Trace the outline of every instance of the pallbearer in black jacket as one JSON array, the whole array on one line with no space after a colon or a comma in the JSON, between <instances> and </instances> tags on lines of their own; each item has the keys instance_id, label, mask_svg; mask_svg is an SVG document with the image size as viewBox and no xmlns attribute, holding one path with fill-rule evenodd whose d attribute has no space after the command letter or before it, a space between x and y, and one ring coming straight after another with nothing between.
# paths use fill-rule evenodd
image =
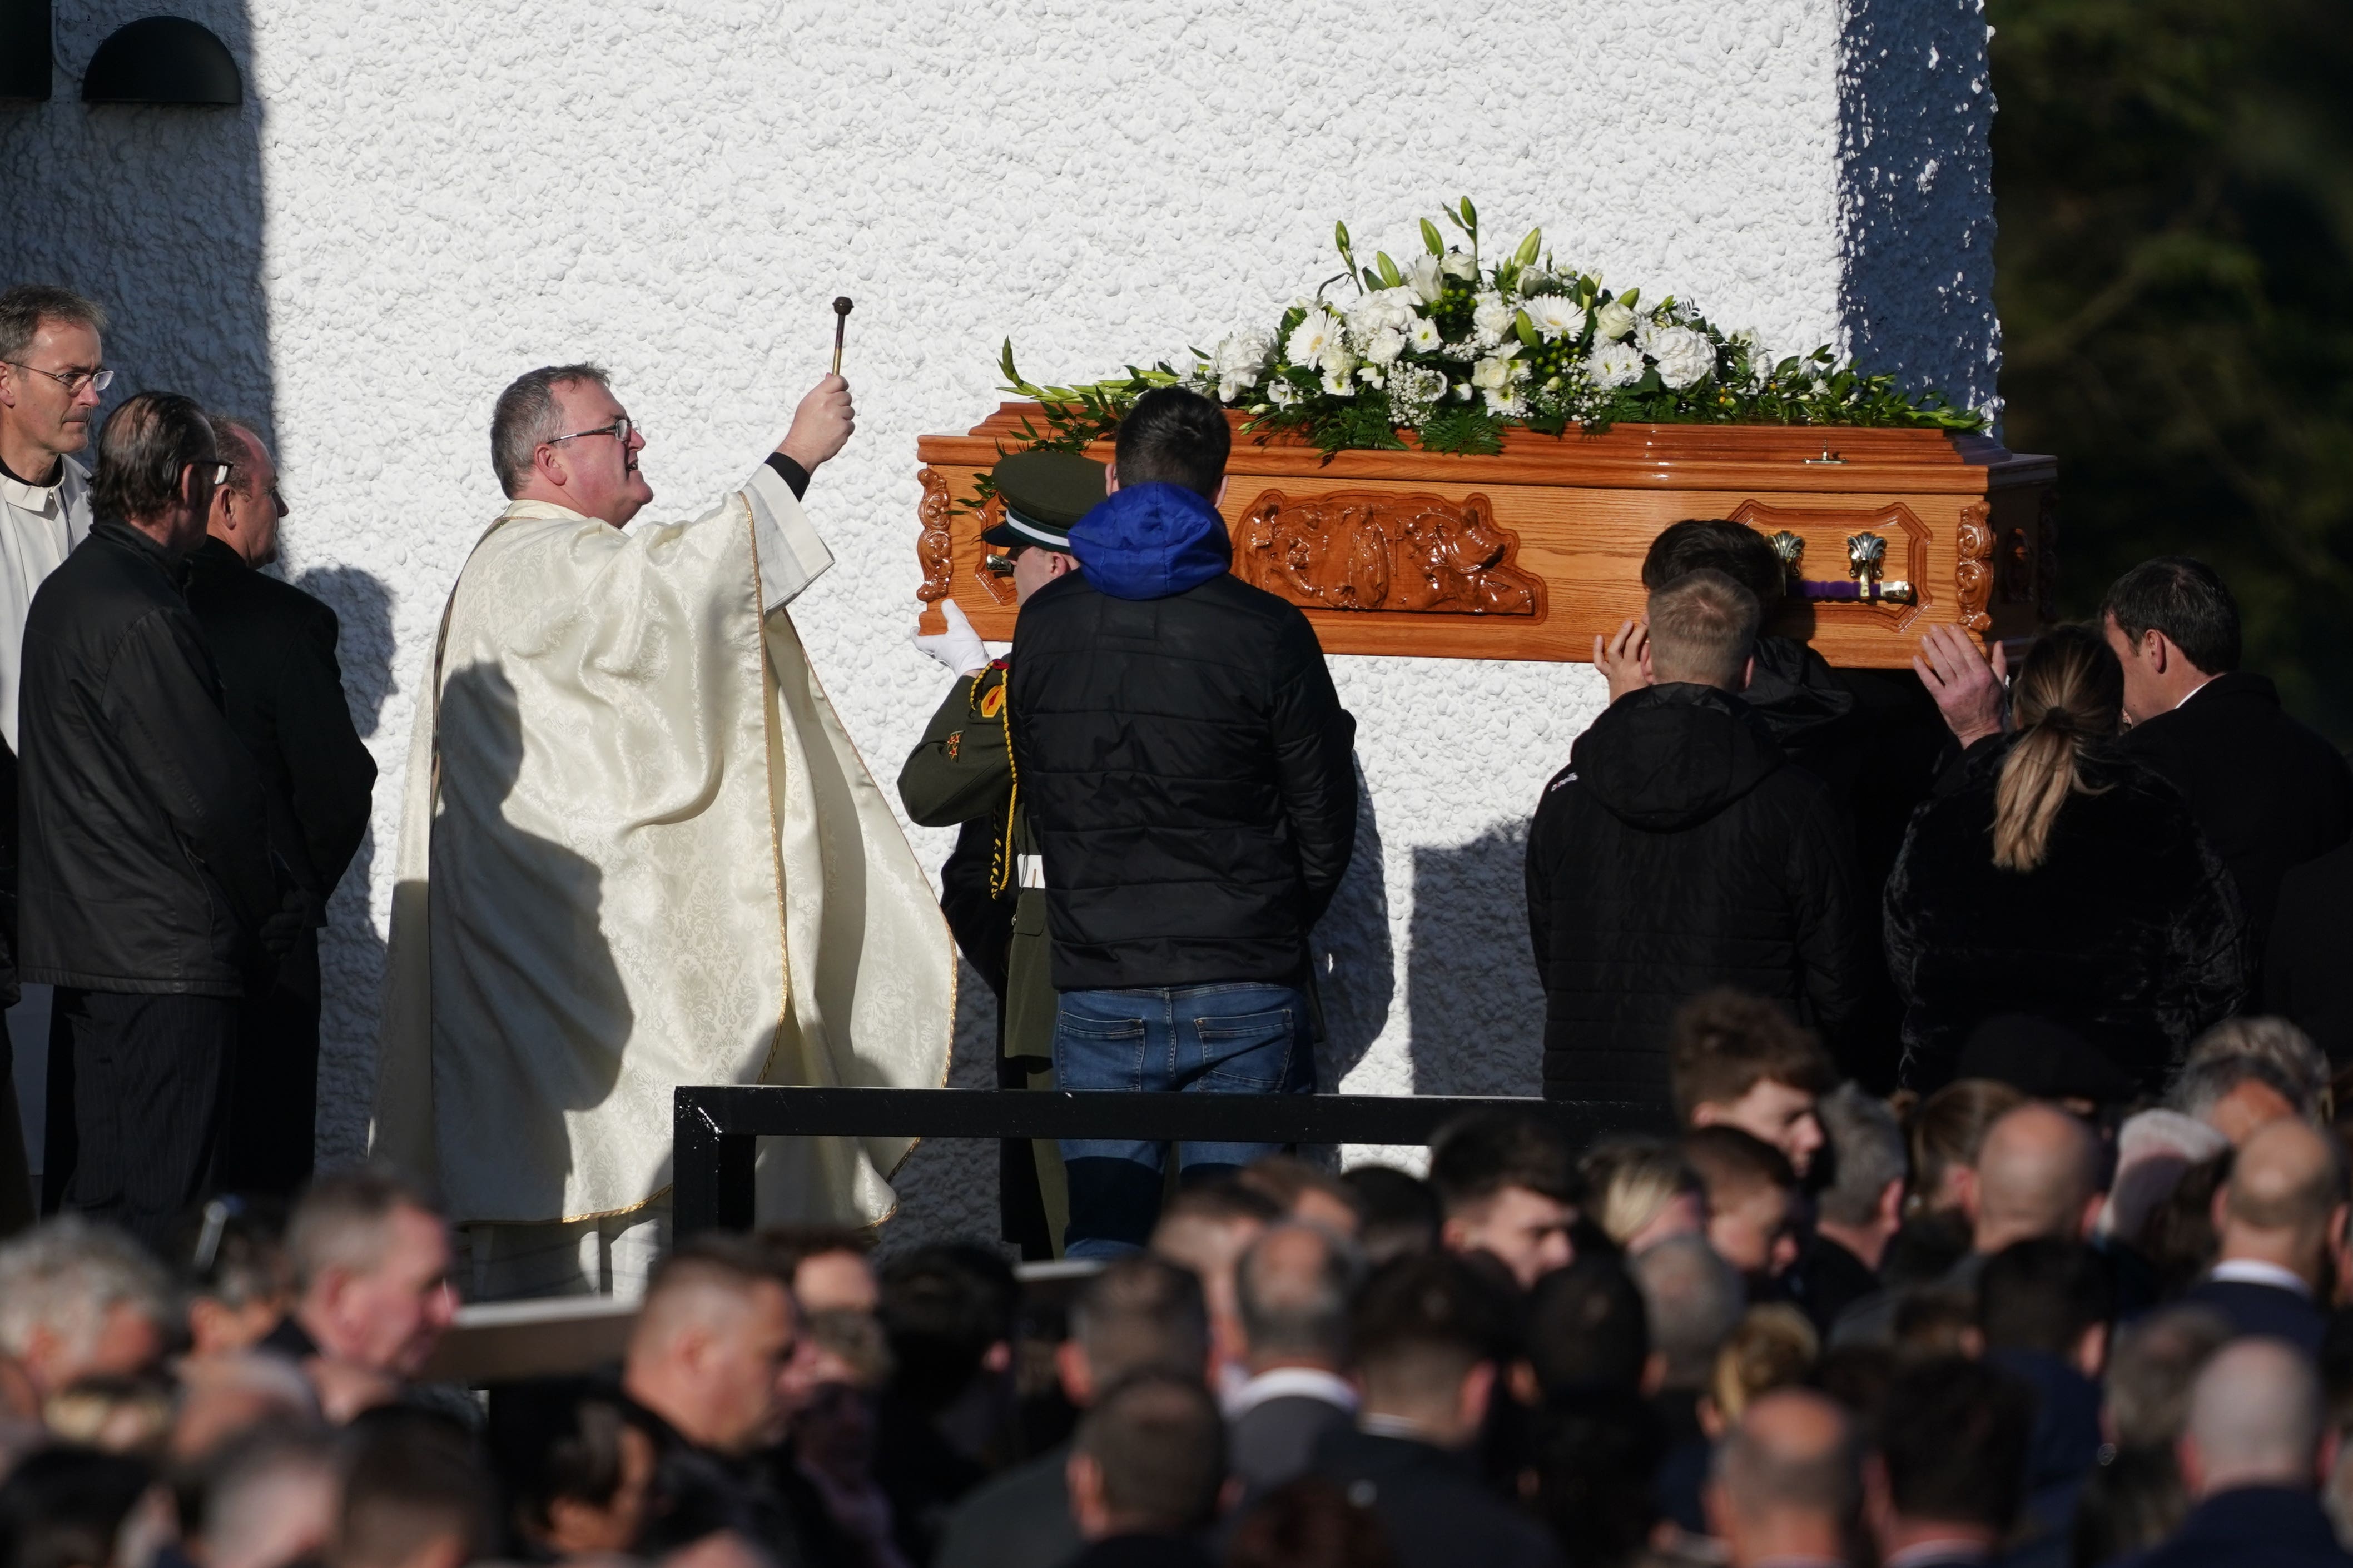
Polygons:
<instances>
[{"instance_id":1,"label":"pallbearer in black jacket","mask_svg":"<svg viewBox=\"0 0 2353 1568\"><path fill-rule=\"evenodd\" d=\"M339 626L334 611L310 595L258 569L278 559L278 527L285 512L273 458L251 429L218 416L213 422L217 448L232 472L213 496L206 539L191 558L187 597L219 668L227 718L263 776L272 847L305 896L307 922L280 963L271 985L245 997L219 1182L226 1190L290 1194L312 1171L321 1000L318 930L324 926L326 904L365 836L377 766L354 728L337 662Z\"/></svg>"},{"instance_id":2,"label":"pallbearer in black jacket","mask_svg":"<svg viewBox=\"0 0 2353 1568\"><path fill-rule=\"evenodd\" d=\"M1869 963L1853 881L1852 836L1819 782L1790 765L1761 721L1740 699L1762 610L1754 595L1720 571L1692 572L1651 595L1647 629L1629 622L1596 656L1610 683L1612 705L1574 745L1570 765L1552 780L1536 809L1525 864L1530 932L1547 1001L1543 1087L1548 1096L1671 1104L1665 1035L1674 1007L1696 993L1725 984L1786 1003L1801 1021L1834 1038L1854 1008Z\"/></svg>"},{"instance_id":3,"label":"pallbearer in black jacket","mask_svg":"<svg viewBox=\"0 0 2353 1568\"><path fill-rule=\"evenodd\" d=\"M201 541L219 460L204 412L185 397L141 393L117 408L101 432L91 535L43 584L28 612L19 710L22 969L26 980L55 985L46 1180L52 1200L121 1225L158 1249L167 1246L185 1212L210 1190L240 999L274 947L282 952L301 916L285 911L268 842L265 796L254 764L224 715L217 672L184 595L187 553Z\"/></svg>"}]
</instances>

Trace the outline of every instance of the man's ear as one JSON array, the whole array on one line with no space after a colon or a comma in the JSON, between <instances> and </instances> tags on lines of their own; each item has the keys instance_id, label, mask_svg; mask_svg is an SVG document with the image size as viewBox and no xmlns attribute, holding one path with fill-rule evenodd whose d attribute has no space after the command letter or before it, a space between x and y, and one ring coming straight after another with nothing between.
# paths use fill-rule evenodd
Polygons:
<instances>
[{"instance_id":1,"label":"man's ear","mask_svg":"<svg viewBox=\"0 0 2353 1568\"><path fill-rule=\"evenodd\" d=\"M2077 1370L2089 1380L2096 1384L2104 1377L2109 1348L2109 1325L2096 1322L2086 1329L2076 1345L2073 1359Z\"/></svg>"},{"instance_id":2,"label":"man's ear","mask_svg":"<svg viewBox=\"0 0 2353 1568\"><path fill-rule=\"evenodd\" d=\"M1056 1346L1055 1360L1057 1373L1065 1394L1073 1405L1083 1408L1092 1403L1094 1392L1092 1370L1084 1351L1076 1340L1065 1340Z\"/></svg>"},{"instance_id":3,"label":"man's ear","mask_svg":"<svg viewBox=\"0 0 2353 1568\"><path fill-rule=\"evenodd\" d=\"M1106 495L1115 493L1120 488L1115 460L1105 464L1104 484Z\"/></svg>"},{"instance_id":4,"label":"man's ear","mask_svg":"<svg viewBox=\"0 0 2353 1568\"><path fill-rule=\"evenodd\" d=\"M1469 1246L1471 1232L1469 1221L1461 1215L1449 1215L1442 1221L1440 1237L1442 1248L1448 1252L1460 1253Z\"/></svg>"},{"instance_id":5,"label":"man's ear","mask_svg":"<svg viewBox=\"0 0 2353 1568\"><path fill-rule=\"evenodd\" d=\"M1752 685L1756 661L1753 655L1745 660L1736 689L1736 693L1746 691Z\"/></svg>"},{"instance_id":6,"label":"man's ear","mask_svg":"<svg viewBox=\"0 0 2353 1568\"><path fill-rule=\"evenodd\" d=\"M1639 1391L1645 1397L1654 1395L1663 1388L1668 1368L1667 1359L1664 1351L1651 1350L1645 1358L1640 1377Z\"/></svg>"},{"instance_id":7,"label":"man's ear","mask_svg":"<svg viewBox=\"0 0 2353 1568\"><path fill-rule=\"evenodd\" d=\"M1464 1377L1459 1392L1458 1416L1467 1429L1475 1430L1484 1426L1495 1388L1498 1368L1493 1361L1482 1361L1475 1365Z\"/></svg>"},{"instance_id":8,"label":"man's ear","mask_svg":"<svg viewBox=\"0 0 2353 1568\"><path fill-rule=\"evenodd\" d=\"M1110 1525L1109 1511L1104 1500L1102 1469L1098 1461L1085 1453L1074 1450L1066 1461L1065 1475L1071 1517L1083 1539L1094 1540L1107 1533Z\"/></svg>"},{"instance_id":9,"label":"man's ear","mask_svg":"<svg viewBox=\"0 0 2353 1568\"><path fill-rule=\"evenodd\" d=\"M2142 654L2144 660L2151 666L2153 672L2161 675L2167 673L2172 659L2178 656L2178 650L2162 632L2152 628L2144 631L2142 637Z\"/></svg>"},{"instance_id":10,"label":"man's ear","mask_svg":"<svg viewBox=\"0 0 2353 1568\"><path fill-rule=\"evenodd\" d=\"M1693 1130L1723 1124L1725 1120L1725 1108L1715 1101L1703 1101L1692 1107L1685 1120L1687 1128Z\"/></svg>"},{"instance_id":11,"label":"man's ear","mask_svg":"<svg viewBox=\"0 0 2353 1568\"><path fill-rule=\"evenodd\" d=\"M1221 508L1226 500L1230 482L1229 477L1222 477L1218 489L1212 500L1212 505Z\"/></svg>"},{"instance_id":12,"label":"man's ear","mask_svg":"<svg viewBox=\"0 0 2353 1568\"><path fill-rule=\"evenodd\" d=\"M1881 1194L1877 1208L1879 1225L1892 1232L1900 1229L1906 1190L1905 1178L1899 1176L1890 1181Z\"/></svg>"}]
</instances>

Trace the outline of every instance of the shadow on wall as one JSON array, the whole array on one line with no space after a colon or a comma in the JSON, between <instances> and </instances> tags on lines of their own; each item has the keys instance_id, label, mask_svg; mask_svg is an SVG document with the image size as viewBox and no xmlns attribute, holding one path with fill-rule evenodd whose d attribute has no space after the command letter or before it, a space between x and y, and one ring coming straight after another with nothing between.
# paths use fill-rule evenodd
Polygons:
<instances>
[{"instance_id":1,"label":"shadow on wall","mask_svg":"<svg viewBox=\"0 0 2353 1568\"><path fill-rule=\"evenodd\" d=\"M1544 998L1530 947L1525 883L1527 824L1516 821L1496 825L1468 843L1453 847L1416 847L1408 978L1413 1091L1424 1095L1535 1095L1540 1093Z\"/></svg>"},{"instance_id":2,"label":"shadow on wall","mask_svg":"<svg viewBox=\"0 0 2353 1568\"><path fill-rule=\"evenodd\" d=\"M321 1168L356 1162L365 1154L365 1111L374 1092L374 1050L385 957L385 945L371 916L372 871L378 846L372 827L332 899L321 951L323 999L320 1073L322 1120L317 1129ZM353 567L327 567L302 573L295 584L332 607L340 621L339 656L345 693L358 732L365 739L376 735L383 710L394 688L392 601L389 589L375 575ZM380 759L379 788L402 786L402 758ZM288 520L293 543L300 550L302 518L299 510Z\"/></svg>"},{"instance_id":3,"label":"shadow on wall","mask_svg":"<svg viewBox=\"0 0 2353 1568\"><path fill-rule=\"evenodd\" d=\"M1318 1051L1316 1086L1319 1092L1339 1092L1343 1080L1364 1058L1387 1024L1395 994L1394 957L1381 838L1370 791L1358 763L1356 838L1351 861L1329 908L1311 935L1311 959L1324 1017L1324 1037Z\"/></svg>"}]
</instances>

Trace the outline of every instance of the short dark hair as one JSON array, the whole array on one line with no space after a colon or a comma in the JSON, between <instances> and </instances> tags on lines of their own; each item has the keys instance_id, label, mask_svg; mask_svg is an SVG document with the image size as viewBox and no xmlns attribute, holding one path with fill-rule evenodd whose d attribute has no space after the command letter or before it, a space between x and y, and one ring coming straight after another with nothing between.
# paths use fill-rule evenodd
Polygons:
<instances>
[{"instance_id":1,"label":"short dark hair","mask_svg":"<svg viewBox=\"0 0 2353 1568\"><path fill-rule=\"evenodd\" d=\"M29 283L14 285L0 293L0 359L16 360L22 357L45 321L60 321L103 333L108 322L101 306L73 290L60 286Z\"/></svg>"},{"instance_id":2,"label":"short dark hair","mask_svg":"<svg viewBox=\"0 0 2353 1568\"><path fill-rule=\"evenodd\" d=\"M1535 1418L1531 1457L1535 1482L1535 1509L1551 1526L1567 1568L1620 1568L1651 1559L1644 1550L1660 1517L1656 1476L1671 1447L1664 1422L1648 1402L1632 1389L1609 1387L1550 1396Z\"/></svg>"},{"instance_id":3,"label":"short dark hair","mask_svg":"<svg viewBox=\"0 0 2353 1568\"><path fill-rule=\"evenodd\" d=\"M560 427L561 412L554 395L557 386L588 382L609 390L609 375L603 367L586 363L536 368L513 380L501 394L494 407L491 435L492 465L504 494L513 497L531 470L538 447L564 433Z\"/></svg>"},{"instance_id":4,"label":"short dark hair","mask_svg":"<svg viewBox=\"0 0 2353 1568\"><path fill-rule=\"evenodd\" d=\"M1351 1337L1357 1365L1367 1381L1409 1391L1417 1396L1438 1396L1454 1389L1479 1363L1507 1360L1514 1349L1511 1303L1486 1276L1453 1254L1428 1253L1399 1258L1374 1272L1356 1301L1351 1321Z\"/></svg>"},{"instance_id":5,"label":"short dark hair","mask_svg":"<svg viewBox=\"0 0 2353 1568\"><path fill-rule=\"evenodd\" d=\"M1540 1387L1548 1398L1575 1391L1597 1388L1638 1389L1651 1352L1646 1302L1639 1287L1617 1258L1584 1258L1537 1280L1529 1302L1526 1354Z\"/></svg>"},{"instance_id":6,"label":"short dark hair","mask_svg":"<svg viewBox=\"0 0 2353 1568\"><path fill-rule=\"evenodd\" d=\"M1187 1531L1214 1519L1226 1472L1226 1434L1218 1405L1198 1380L1147 1372L1120 1382L1096 1402L1081 1422L1074 1447L1100 1468L1105 1505L1125 1523L1164 1531Z\"/></svg>"},{"instance_id":7,"label":"short dark hair","mask_svg":"<svg viewBox=\"0 0 2353 1568\"><path fill-rule=\"evenodd\" d=\"M953 1401L969 1385L993 1346L1014 1338L1020 1288L1010 1266L994 1250L973 1244L940 1243L922 1247L892 1260L878 1275L878 1311L896 1367L893 1389L924 1408L938 1408Z\"/></svg>"},{"instance_id":8,"label":"short dark hair","mask_svg":"<svg viewBox=\"0 0 2353 1568\"><path fill-rule=\"evenodd\" d=\"M153 1470L139 1458L58 1443L26 1455L0 1485L0 1561L27 1568L62 1568L67 1565L113 1562L121 1524L156 1479Z\"/></svg>"},{"instance_id":9,"label":"short dark hair","mask_svg":"<svg viewBox=\"0 0 2353 1568\"><path fill-rule=\"evenodd\" d=\"M2083 1242L2052 1237L2038 1237L2014 1243L1987 1261L1978 1281L1978 1323L1988 1349L2025 1349L2063 1355L2072 1352L2088 1329L2116 1320L2116 1294L2113 1270L2105 1258Z\"/></svg>"},{"instance_id":10,"label":"short dark hair","mask_svg":"<svg viewBox=\"0 0 2353 1568\"><path fill-rule=\"evenodd\" d=\"M1671 1023L1668 1040L1672 1090L1679 1118L1687 1122L1700 1104L1730 1104L1742 1099L1760 1081L1774 1081L1819 1095L1829 1093L1839 1082L1835 1066L1817 1037L1794 1021L1781 1003L1729 987L1717 987L1691 999L1677 1009Z\"/></svg>"},{"instance_id":11,"label":"short dark hair","mask_svg":"<svg viewBox=\"0 0 2353 1568\"><path fill-rule=\"evenodd\" d=\"M2199 671L2211 676L2237 669L2242 651L2241 618L2234 598L2218 574L2202 562L2184 555L2167 555L2147 561L2128 570L2111 585L2100 606L2100 619L2113 619L2127 639L2137 644L2147 630L2157 630L2172 641Z\"/></svg>"},{"instance_id":12,"label":"short dark hair","mask_svg":"<svg viewBox=\"0 0 2353 1568\"><path fill-rule=\"evenodd\" d=\"M1643 561L1641 576L1646 591L1655 591L1698 569L1718 570L1751 592L1764 606L1771 606L1788 593L1788 573L1778 554L1763 534L1743 523L1725 519L1686 519L1670 525L1654 539Z\"/></svg>"},{"instance_id":13,"label":"short dark hair","mask_svg":"<svg viewBox=\"0 0 2353 1568\"><path fill-rule=\"evenodd\" d=\"M1122 419L1116 437L1115 461L1123 489L1154 482L1178 485L1213 501L1223 479L1231 443L1231 428L1223 411L1216 403L1187 388L1171 386L1154 389L1139 397Z\"/></svg>"},{"instance_id":14,"label":"short dark hair","mask_svg":"<svg viewBox=\"0 0 2353 1568\"><path fill-rule=\"evenodd\" d=\"M1930 1359L1899 1370L1886 1392L1875 1429L1894 1510L1912 1519L1982 1524L2000 1535L2008 1531L2021 1504L2028 1448L2034 1423L2034 1397L2026 1384L1981 1362L1956 1356Z\"/></svg>"},{"instance_id":15,"label":"short dark hair","mask_svg":"<svg viewBox=\"0 0 2353 1568\"><path fill-rule=\"evenodd\" d=\"M1369 1262L1377 1264L1398 1256L1436 1247L1444 1216L1440 1201L1430 1184L1392 1166L1370 1164L1353 1167L1342 1178L1359 1199L1365 1216L1360 1241Z\"/></svg>"},{"instance_id":16,"label":"short dark hair","mask_svg":"<svg viewBox=\"0 0 2353 1568\"><path fill-rule=\"evenodd\" d=\"M491 1500L478 1453L464 1428L448 1415L408 1407L385 1406L364 1414L349 1429L341 1510L330 1559L340 1568L400 1568L434 1542L455 1537L463 1546L462 1561L471 1562L489 1541Z\"/></svg>"},{"instance_id":17,"label":"short dark hair","mask_svg":"<svg viewBox=\"0 0 2353 1568\"><path fill-rule=\"evenodd\" d=\"M101 519L125 522L159 517L180 499L182 476L191 466L215 463L219 459L210 423L203 408L192 399L177 394L143 391L133 395L109 416L100 429L97 464L90 489L93 512Z\"/></svg>"},{"instance_id":18,"label":"short dark hair","mask_svg":"<svg viewBox=\"0 0 2353 1568\"><path fill-rule=\"evenodd\" d=\"M1113 1260L1086 1284L1071 1309L1071 1330L1099 1387L1145 1371L1199 1378L1208 1361L1210 1326L1201 1280L1187 1268L1152 1254L1137 1254Z\"/></svg>"},{"instance_id":19,"label":"short dark hair","mask_svg":"<svg viewBox=\"0 0 2353 1568\"><path fill-rule=\"evenodd\" d=\"M1575 1203L1578 1193L1574 1157L1567 1140L1553 1124L1522 1112L1504 1110L1469 1112L1442 1127L1432 1140L1430 1175L1445 1214L1451 1215L1509 1187L1521 1187L1562 1203Z\"/></svg>"},{"instance_id":20,"label":"short dark hair","mask_svg":"<svg viewBox=\"0 0 2353 1568\"><path fill-rule=\"evenodd\" d=\"M610 1389L589 1378L571 1378L509 1384L494 1390L488 1405L484 1439L516 1524L531 1534L549 1529L551 1505L567 1498L602 1507L612 1500L624 1477L622 1430L633 1422L632 1412Z\"/></svg>"},{"instance_id":21,"label":"short dark hair","mask_svg":"<svg viewBox=\"0 0 2353 1568\"><path fill-rule=\"evenodd\" d=\"M1769 1186L1792 1191L1799 1180L1785 1152L1742 1129L1718 1124L1695 1129L1685 1134L1680 1145L1686 1163L1699 1174L1712 1208L1720 1206L1725 1196L1746 1194Z\"/></svg>"},{"instance_id":22,"label":"short dark hair","mask_svg":"<svg viewBox=\"0 0 2353 1568\"><path fill-rule=\"evenodd\" d=\"M1276 1488L1250 1505L1237 1522L1224 1560L1228 1568L1396 1568L1396 1558L1377 1517L1367 1505L1354 1501L1338 1483L1319 1476L1304 1475Z\"/></svg>"}]
</instances>

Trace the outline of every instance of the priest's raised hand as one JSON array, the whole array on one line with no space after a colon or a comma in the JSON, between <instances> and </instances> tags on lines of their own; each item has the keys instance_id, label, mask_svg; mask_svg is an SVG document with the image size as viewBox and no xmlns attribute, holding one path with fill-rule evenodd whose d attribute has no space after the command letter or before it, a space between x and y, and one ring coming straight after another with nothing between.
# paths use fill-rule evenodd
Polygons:
<instances>
[{"instance_id":1,"label":"priest's raised hand","mask_svg":"<svg viewBox=\"0 0 2353 1568\"><path fill-rule=\"evenodd\" d=\"M491 428L493 466L509 500L466 559L423 672L407 779L373 1139L376 1153L435 1181L471 1237L477 1291L496 1296L583 1287L633 1293L665 1238L673 1090L681 1083L936 1085L944 1071L953 1001L954 952L925 877L821 689L786 608L832 561L800 505L811 471L840 451L855 425L848 384L829 374L801 400L782 442L742 485L693 522L632 522L655 493L641 466L648 440L597 366L531 371L500 395ZM871 1223L893 1203L884 1177L904 1148L885 1141L775 1141L760 1160L762 1218Z\"/></svg>"}]
</instances>

